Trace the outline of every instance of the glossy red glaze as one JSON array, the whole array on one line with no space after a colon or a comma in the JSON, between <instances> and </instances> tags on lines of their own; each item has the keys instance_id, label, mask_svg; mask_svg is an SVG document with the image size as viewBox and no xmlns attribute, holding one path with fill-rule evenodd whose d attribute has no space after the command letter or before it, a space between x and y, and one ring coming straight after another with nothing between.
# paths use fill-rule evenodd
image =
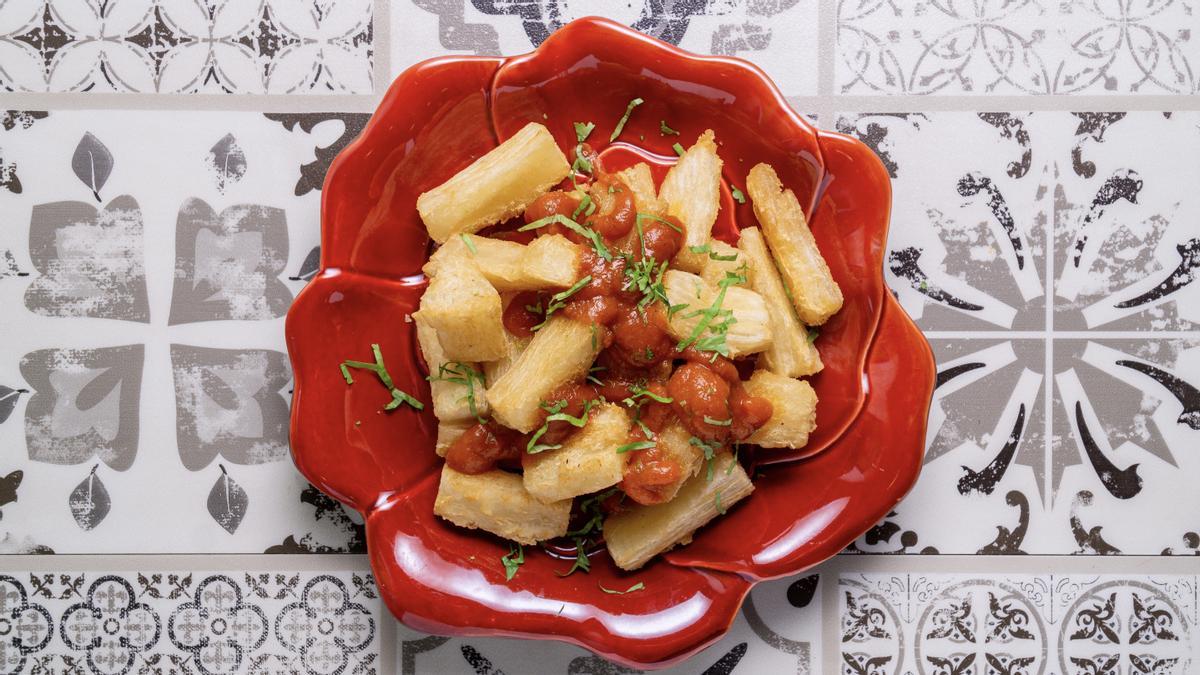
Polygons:
<instances>
[{"instance_id":1,"label":"glossy red glaze","mask_svg":"<svg viewBox=\"0 0 1200 675\"><path fill-rule=\"evenodd\" d=\"M587 647L621 663L644 667L676 662L718 639L727 630L748 590L756 580L797 573L836 553L885 515L916 481L935 372L929 346L883 285L882 266L890 200L888 175L870 150L851 138L817 132L791 110L763 73L737 59L694 56L605 20L590 18L569 23L530 55L508 59L452 58L420 63L398 77L363 133L331 166L322 196L322 270L293 303L285 330L295 375L291 440L296 466L319 488L366 514L369 551L383 598L401 620L416 629L455 635L501 635L562 639ZM598 124L589 140L610 170L650 158L659 174L674 160L673 142L688 143L707 127L715 129L726 170L717 235L732 241L738 227L756 224L751 207L733 202L728 183L744 189L744 175L758 161L770 162L806 206L815 236L847 300L843 310L823 328L818 343L826 369L811 380L819 395L818 429L803 452L759 451L764 468L753 495L683 546L633 574L619 573L604 554L594 556L591 575L556 576L570 564L532 551L514 579L506 582L499 559L509 548L497 538L452 527L431 514L441 464L433 452L436 423L430 410L379 412L389 398L381 384L363 376L347 387L337 367L346 358L370 360L370 343L378 342L398 387L429 399L409 313L416 308L425 282L418 274L429 247L414 207L416 195L445 179L529 121L545 122L565 149L574 146L573 120ZM615 145L606 141L629 99L644 97ZM605 594L599 587L626 588L637 581L646 589L626 595ZM659 135L660 119L682 132L680 137Z\"/></svg>"}]
</instances>

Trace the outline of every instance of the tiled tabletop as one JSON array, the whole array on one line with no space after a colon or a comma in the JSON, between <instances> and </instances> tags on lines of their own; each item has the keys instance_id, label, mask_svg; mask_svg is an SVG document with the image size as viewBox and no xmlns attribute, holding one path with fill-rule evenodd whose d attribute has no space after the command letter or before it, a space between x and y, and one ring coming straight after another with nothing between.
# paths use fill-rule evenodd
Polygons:
<instances>
[{"instance_id":1,"label":"tiled tabletop","mask_svg":"<svg viewBox=\"0 0 1200 675\"><path fill-rule=\"evenodd\" d=\"M291 379L281 330L287 306L316 269L321 181L332 157L357 134L392 77L417 60L440 54L521 54L576 15L603 14L693 51L742 56L764 67L799 112L871 145L895 181L886 279L931 342L940 366L922 477L911 495L845 554L806 575L757 586L729 636L672 673L1006 674L1190 673L1200 669L1200 195L1200 5L1182 0L589 0L0 0L0 552L0 673L623 673L627 671L565 644L422 636L398 624L383 610L365 561L362 521L305 483L287 458L287 424Z\"/></svg>"}]
</instances>

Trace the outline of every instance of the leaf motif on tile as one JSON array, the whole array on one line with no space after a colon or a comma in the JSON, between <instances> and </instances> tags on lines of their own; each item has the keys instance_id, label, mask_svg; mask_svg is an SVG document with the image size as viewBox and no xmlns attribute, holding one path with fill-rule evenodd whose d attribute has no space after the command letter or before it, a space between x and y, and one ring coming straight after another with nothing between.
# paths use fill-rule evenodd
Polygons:
<instances>
[{"instance_id":1,"label":"leaf motif on tile","mask_svg":"<svg viewBox=\"0 0 1200 675\"><path fill-rule=\"evenodd\" d=\"M811 574L793 581L788 587L786 593L789 604L796 608L803 608L808 606L813 598L818 584L819 578L819 574Z\"/></svg>"},{"instance_id":2,"label":"leaf motif on tile","mask_svg":"<svg viewBox=\"0 0 1200 675\"><path fill-rule=\"evenodd\" d=\"M247 170L247 161L243 150L237 142L235 138L231 132L223 137L210 149L206 159L208 168L213 175L214 181L219 192L224 193L227 187L242 180Z\"/></svg>"},{"instance_id":3,"label":"leaf motif on tile","mask_svg":"<svg viewBox=\"0 0 1200 675\"><path fill-rule=\"evenodd\" d=\"M314 521L312 529L298 538L290 533L281 543L270 546L263 552L268 554L289 553L332 553L339 552L366 553L365 527L360 518L352 519L350 510L346 507L309 484L300 493L299 502L314 506ZM333 537L329 536L329 530L333 530Z\"/></svg>"},{"instance_id":4,"label":"leaf motif on tile","mask_svg":"<svg viewBox=\"0 0 1200 675\"><path fill-rule=\"evenodd\" d=\"M78 178L91 192L97 202L101 202L100 192L110 176L113 166L113 157L107 147L90 132L86 132L77 145L71 161L72 170Z\"/></svg>"},{"instance_id":5,"label":"leaf motif on tile","mask_svg":"<svg viewBox=\"0 0 1200 675\"><path fill-rule=\"evenodd\" d=\"M892 273L901 278L906 279L915 290L935 301L940 302L960 310L974 312L983 310L983 306L960 299L947 291L930 282L927 273L920 267L919 260L923 253L923 249L916 247L907 247L903 249L890 251L888 258L889 267Z\"/></svg>"},{"instance_id":6,"label":"leaf motif on tile","mask_svg":"<svg viewBox=\"0 0 1200 675\"><path fill-rule=\"evenodd\" d=\"M1099 447L1090 431L1084 414L1082 401L1075 401L1074 415L1080 441L1084 448L1086 455L1102 485L1117 499L1129 499L1135 496L1142 490L1143 480L1137 471L1139 464L1135 463L1123 469L1118 469Z\"/></svg>"},{"instance_id":7,"label":"leaf motif on tile","mask_svg":"<svg viewBox=\"0 0 1200 675\"><path fill-rule=\"evenodd\" d=\"M24 277L29 276L29 272L21 271L11 250L5 249L3 253L3 258L0 262L0 278L11 277Z\"/></svg>"},{"instance_id":8,"label":"leaf motif on tile","mask_svg":"<svg viewBox=\"0 0 1200 675\"><path fill-rule=\"evenodd\" d=\"M1114 306L1119 309L1128 309L1151 303L1176 292L1195 281L1196 277L1196 270L1200 268L1200 236L1175 246L1180 259L1179 264L1164 277L1162 281L1150 289L1132 298L1117 302Z\"/></svg>"},{"instance_id":9,"label":"leaf motif on tile","mask_svg":"<svg viewBox=\"0 0 1200 675\"><path fill-rule=\"evenodd\" d=\"M0 147L0 188L14 194L20 194L24 190L17 171L18 167L16 163L5 159L3 147Z\"/></svg>"},{"instance_id":10,"label":"leaf motif on tile","mask_svg":"<svg viewBox=\"0 0 1200 675\"><path fill-rule=\"evenodd\" d=\"M1000 451L990 463L978 472L964 466L964 474L960 479L957 486L960 494L966 495L977 492L987 495L992 493L997 485L1003 478L1016 453L1021 440L1025 424L1026 410L1023 402L1019 407L1016 421L1004 445Z\"/></svg>"},{"instance_id":11,"label":"leaf motif on tile","mask_svg":"<svg viewBox=\"0 0 1200 675\"><path fill-rule=\"evenodd\" d=\"M248 505L248 496L244 489L230 476L223 465L219 465L220 474L211 489L207 499L207 509L212 518L224 529L231 534L235 532L245 515Z\"/></svg>"},{"instance_id":12,"label":"leaf motif on tile","mask_svg":"<svg viewBox=\"0 0 1200 675\"><path fill-rule=\"evenodd\" d=\"M68 499L68 503L71 513L79 527L86 531L93 529L102 522L109 513L111 502L109 493L103 482L97 474L98 464L93 466L90 472L71 492Z\"/></svg>"},{"instance_id":13,"label":"leaf motif on tile","mask_svg":"<svg viewBox=\"0 0 1200 675\"><path fill-rule=\"evenodd\" d=\"M319 270L320 262L320 247L316 245L308 254L305 258L300 267L297 275L288 277L293 281L298 281L302 280L307 281L312 279Z\"/></svg>"},{"instance_id":14,"label":"leaf motif on tile","mask_svg":"<svg viewBox=\"0 0 1200 675\"><path fill-rule=\"evenodd\" d=\"M0 507L17 501L17 490L23 479L23 471L19 470L15 470L0 478Z\"/></svg>"},{"instance_id":15,"label":"leaf motif on tile","mask_svg":"<svg viewBox=\"0 0 1200 675\"><path fill-rule=\"evenodd\" d=\"M11 131L19 127L22 129L27 129L33 126L38 120L47 118L50 112L44 111L5 110L0 113L0 127L7 131Z\"/></svg>"},{"instance_id":16,"label":"leaf motif on tile","mask_svg":"<svg viewBox=\"0 0 1200 675\"><path fill-rule=\"evenodd\" d=\"M0 423L5 422L9 417L13 411L20 395L29 392L25 389L14 389L0 384Z\"/></svg>"}]
</instances>

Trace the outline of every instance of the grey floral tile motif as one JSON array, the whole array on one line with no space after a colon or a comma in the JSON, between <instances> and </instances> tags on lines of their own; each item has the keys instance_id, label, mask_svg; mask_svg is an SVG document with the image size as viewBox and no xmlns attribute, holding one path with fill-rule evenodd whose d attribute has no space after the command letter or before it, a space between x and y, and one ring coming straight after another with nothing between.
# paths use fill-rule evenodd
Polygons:
<instances>
[{"instance_id":1,"label":"grey floral tile motif","mask_svg":"<svg viewBox=\"0 0 1200 675\"><path fill-rule=\"evenodd\" d=\"M145 322L150 320L142 248L143 217L137 202L132 196L124 195L115 198L99 209L84 202L69 201L35 205L32 213L29 246L31 259L38 274L26 292L25 302L30 311L51 316L85 316Z\"/></svg>"},{"instance_id":2,"label":"grey floral tile motif","mask_svg":"<svg viewBox=\"0 0 1200 675\"><path fill-rule=\"evenodd\" d=\"M1153 0L1129 4L1087 0L1006 2L995 0L973 3L924 0L904 4L867 0L839 0L837 12L836 90L843 93L864 94L1121 94L1154 93L1191 94L1196 92L1194 33L1199 21L1191 3L1181 0Z\"/></svg>"},{"instance_id":3,"label":"grey floral tile motif","mask_svg":"<svg viewBox=\"0 0 1200 675\"><path fill-rule=\"evenodd\" d=\"M0 46L4 65L0 70L0 87L10 91L87 92L240 93L370 93L372 89L372 3L367 0L306 1L266 0L215 4L189 0L125 0L84 4L53 0L7 3L0 11Z\"/></svg>"},{"instance_id":4,"label":"grey floral tile motif","mask_svg":"<svg viewBox=\"0 0 1200 675\"><path fill-rule=\"evenodd\" d=\"M382 609L372 576L355 572L321 573L285 571L260 573L149 570L135 573L26 572L19 576L0 576L0 630L13 631L14 639L0 642L0 673L127 675L135 673L187 673L202 675L301 673L372 675L380 674L378 626Z\"/></svg>"},{"instance_id":5,"label":"grey floral tile motif","mask_svg":"<svg viewBox=\"0 0 1200 675\"><path fill-rule=\"evenodd\" d=\"M1195 576L1184 575L1124 578L1074 574L1004 575L1004 580L952 574L847 574L838 579L843 674L848 675L877 675L883 673L1025 675L1054 672L1075 675L1163 673L1183 675L1194 664L1196 632Z\"/></svg>"},{"instance_id":6,"label":"grey floral tile motif","mask_svg":"<svg viewBox=\"0 0 1200 675\"><path fill-rule=\"evenodd\" d=\"M29 457L32 461L68 465L79 464L97 458L113 469L123 472L132 465L138 450L138 416L127 412L136 410L141 391L144 349L141 344L93 349L46 349L28 353L21 361L21 373L33 390L25 409L25 433Z\"/></svg>"},{"instance_id":7,"label":"grey floral tile motif","mask_svg":"<svg viewBox=\"0 0 1200 675\"><path fill-rule=\"evenodd\" d=\"M287 431L290 414L288 403L279 391L291 380L286 354L269 350L227 350L172 344L171 349L175 394L177 439L180 458L186 468L195 471L208 466L218 455L235 464L258 464L278 461L288 456Z\"/></svg>"},{"instance_id":8,"label":"grey floral tile motif","mask_svg":"<svg viewBox=\"0 0 1200 675\"><path fill-rule=\"evenodd\" d=\"M1195 285L1188 250L1200 233L1193 225L1198 206L1172 188L1197 169L1185 158L1200 141L1195 115L1147 113L904 113L842 115L836 126L872 146L894 180L894 207L885 273L895 294L928 335L939 366L927 440L926 467L916 489L892 516L853 545L858 552L1023 553L1186 553L1194 525L1176 516L1163 495L1185 493L1200 474L1186 451L1197 442L1200 373L1197 362ZM1135 151L1145 137L1177 138L1181 149L1165 151L1151 163ZM953 147L995 147L988 155L967 157L951 151ZM945 513L961 518L960 527L945 527Z\"/></svg>"},{"instance_id":9,"label":"grey floral tile motif","mask_svg":"<svg viewBox=\"0 0 1200 675\"><path fill-rule=\"evenodd\" d=\"M176 271L169 324L219 320L261 320L283 316L292 298L291 292L278 277L286 266L288 255L288 238L285 212L281 208L252 204L229 206L219 213L203 199L189 198L180 208L176 231Z\"/></svg>"},{"instance_id":10,"label":"grey floral tile motif","mask_svg":"<svg viewBox=\"0 0 1200 675\"><path fill-rule=\"evenodd\" d=\"M282 318L293 296L314 273L318 259L320 190L329 160L360 131L366 115L322 112L266 116L261 112L90 110L0 115L0 147L19 172L21 192L0 189L0 292L9 300L0 329L0 445L11 450L0 461L0 553L168 552L172 551L324 553L364 550L363 521L313 490L286 458L290 373L282 340ZM56 304L42 291L53 283Z\"/></svg>"},{"instance_id":11,"label":"grey floral tile motif","mask_svg":"<svg viewBox=\"0 0 1200 675\"><path fill-rule=\"evenodd\" d=\"M5 632L13 637L9 640L0 641L0 674L9 675L24 672L30 658L45 649L53 636L53 619L49 611L39 603L31 602L23 584L14 577L0 574L0 618L4 623Z\"/></svg>"},{"instance_id":12,"label":"grey floral tile motif","mask_svg":"<svg viewBox=\"0 0 1200 675\"><path fill-rule=\"evenodd\" d=\"M767 71L788 96L816 93L817 2L813 0L676 0L664 3L653 0L583 3L560 0L408 0L393 7L393 32L407 36L398 43L392 63L404 67L438 52L452 53L466 51L478 54L513 54L525 52L540 44L554 31L571 20L590 15L601 15L627 25L643 33L696 52L739 56L752 59ZM428 41L425 35L436 35L436 42Z\"/></svg>"}]
</instances>

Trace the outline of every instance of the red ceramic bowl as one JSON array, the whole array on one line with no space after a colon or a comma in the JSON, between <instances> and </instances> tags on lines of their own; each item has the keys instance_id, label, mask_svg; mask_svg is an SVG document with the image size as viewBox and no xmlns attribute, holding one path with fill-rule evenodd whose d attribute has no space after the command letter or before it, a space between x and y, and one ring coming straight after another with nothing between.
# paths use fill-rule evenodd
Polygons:
<instances>
[{"instance_id":1,"label":"red ceramic bowl","mask_svg":"<svg viewBox=\"0 0 1200 675\"><path fill-rule=\"evenodd\" d=\"M881 272L891 196L887 173L872 152L856 140L816 130L794 113L761 70L737 59L692 55L606 20L587 17L563 27L531 54L506 59L458 57L431 60L414 66L396 80L361 136L335 159L323 190L321 271L299 296L288 314L286 335L295 375L291 438L294 461L311 483L365 515L370 559L384 599L398 618L414 629L443 634L553 638L579 644L624 664L646 667L676 662L714 642L728 629L750 587L759 580L798 573L837 553L887 513L916 481L935 373L930 347L884 286ZM500 560L509 546L496 537L451 526L431 513L441 462L433 451L436 421L430 409L379 412L389 396L371 377L347 387L337 368L344 359L370 359L370 343L379 343L398 387L428 401L428 389L408 315L416 309L425 283L420 271L430 246L414 205L419 193L441 183L531 120L544 123L566 149L574 145L573 121L595 121L592 139L610 170L643 157L665 168L676 140L688 145L705 128L715 129L725 169L721 216L715 231L726 239L756 221L750 206L733 202L728 185L744 187L745 175L756 162L770 162L808 210L813 232L846 298L844 309L821 330L819 346L826 369L811 380L819 395L818 428L804 452L760 451L755 493L696 535L694 543L671 551L635 574L620 573L603 552L595 556L591 573L559 578L564 562L532 550L515 578L507 582ZM620 138L637 144L602 145L630 99L643 97ZM645 590L618 596L600 589L625 589L640 580ZM679 137L660 135L660 119L681 132Z\"/></svg>"}]
</instances>

